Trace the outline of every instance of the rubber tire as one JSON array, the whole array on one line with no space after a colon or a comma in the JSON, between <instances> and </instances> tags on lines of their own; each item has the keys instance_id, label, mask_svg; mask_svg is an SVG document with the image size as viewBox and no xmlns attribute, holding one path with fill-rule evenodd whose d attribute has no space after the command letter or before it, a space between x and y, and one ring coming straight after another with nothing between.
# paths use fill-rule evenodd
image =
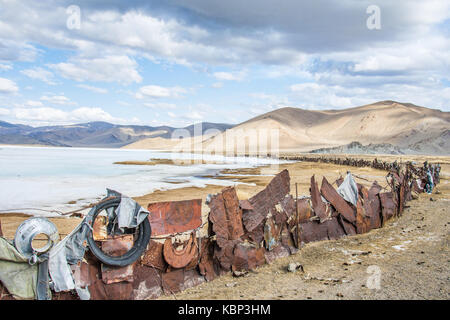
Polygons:
<instances>
[{"instance_id":1,"label":"rubber tire","mask_svg":"<svg viewBox=\"0 0 450 320\"><path fill-rule=\"evenodd\" d=\"M140 257L146 249L151 237L151 227L148 219L145 219L139 226L139 232L138 237L131 249L123 255L119 256L111 256L104 253L98 246L93 237L92 230L89 230L87 240L91 252L103 263L112 266L124 267L131 264L135 261L140 258ZM117 207L120 203L120 198L116 198L107 201L98 206L96 211L94 214L92 222L92 227L98 214L103 210L113 206Z\"/></svg>"}]
</instances>

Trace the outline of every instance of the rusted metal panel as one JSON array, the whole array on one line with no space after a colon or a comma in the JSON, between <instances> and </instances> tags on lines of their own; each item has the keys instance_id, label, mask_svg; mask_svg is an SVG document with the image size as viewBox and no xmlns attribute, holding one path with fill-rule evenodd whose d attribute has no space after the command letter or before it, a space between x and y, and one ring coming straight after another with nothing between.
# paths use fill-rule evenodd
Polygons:
<instances>
[{"instance_id":1,"label":"rusted metal panel","mask_svg":"<svg viewBox=\"0 0 450 320\"><path fill-rule=\"evenodd\" d=\"M303 199L298 199L298 222L303 222L309 220L313 215L313 210L311 200L310 198L305 198Z\"/></svg>"},{"instance_id":2,"label":"rusted metal panel","mask_svg":"<svg viewBox=\"0 0 450 320\"><path fill-rule=\"evenodd\" d=\"M356 212L356 230L358 234L366 233L366 232L370 231L370 218L367 216L366 218L366 213L362 203L361 197L359 197L357 201Z\"/></svg>"},{"instance_id":3,"label":"rusted metal panel","mask_svg":"<svg viewBox=\"0 0 450 320\"><path fill-rule=\"evenodd\" d=\"M127 300L131 298L131 294L133 289L132 283L128 282L122 282L109 284L105 284L101 278L100 262L89 259L88 262L88 271L90 285L88 287L89 293L90 291L91 300Z\"/></svg>"},{"instance_id":4,"label":"rusted metal panel","mask_svg":"<svg viewBox=\"0 0 450 320\"><path fill-rule=\"evenodd\" d=\"M324 177L322 181L321 190L320 190L325 199L329 201L338 212L348 221L352 223L356 221L355 213L353 209L337 192L329 183L325 177ZM312 195L312 190L311 193Z\"/></svg>"},{"instance_id":5,"label":"rusted metal panel","mask_svg":"<svg viewBox=\"0 0 450 320\"><path fill-rule=\"evenodd\" d=\"M376 195L372 196L370 190L368 190L364 186L361 190L361 196L366 217L369 219L369 229L372 229L381 227L381 218L380 214L381 214L379 199Z\"/></svg>"},{"instance_id":6,"label":"rusted metal panel","mask_svg":"<svg viewBox=\"0 0 450 320\"><path fill-rule=\"evenodd\" d=\"M263 265L265 262L264 254L265 252L264 248L257 248L253 245L248 243L240 243L235 246L234 251L234 257L232 267L232 271L245 271L252 270L259 266Z\"/></svg>"},{"instance_id":7,"label":"rusted metal panel","mask_svg":"<svg viewBox=\"0 0 450 320\"><path fill-rule=\"evenodd\" d=\"M231 270L231 266L233 262L234 250L234 248L236 244L242 242L239 240L229 240L222 243L222 246L219 246L216 241L216 245L214 249L214 258L218 261L221 268L226 271L230 271Z\"/></svg>"},{"instance_id":8,"label":"rusted metal panel","mask_svg":"<svg viewBox=\"0 0 450 320\"><path fill-rule=\"evenodd\" d=\"M253 210L254 208L248 200L239 200L239 205L242 210Z\"/></svg>"},{"instance_id":9,"label":"rusted metal panel","mask_svg":"<svg viewBox=\"0 0 450 320\"><path fill-rule=\"evenodd\" d=\"M174 268L182 268L187 266L193 259L197 260L198 256L197 240L194 233L192 233L190 239L182 245L181 245L176 248L172 243L172 239L168 238L164 243L163 251L164 257L167 263Z\"/></svg>"},{"instance_id":10,"label":"rusted metal panel","mask_svg":"<svg viewBox=\"0 0 450 320\"><path fill-rule=\"evenodd\" d=\"M107 230L107 226L108 220L106 216L97 216L97 217L94 222L93 227L93 236L94 240L98 241L102 241L107 239L108 237Z\"/></svg>"},{"instance_id":11,"label":"rusted metal panel","mask_svg":"<svg viewBox=\"0 0 450 320\"><path fill-rule=\"evenodd\" d=\"M328 240L328 227L326 223L319 223L315 221L308 221L299 224L299 237L300 243L308 243L314 241Z\"/></svg>"},{"instance_id":12,"label":"rusted metal panel","mask_svg":"<svg viewBox=\"0 0 450 320\"><path fill-rule=\"evenodd\" d=\"M314 174L311 178L311 185L310 190L312 206L315 214L320 218L320 222L322 222L328 219L329 217L327 212L327 208L326 203L322 201L321 194L320 194L317 182L316 183L315 178Z\"/></svg>"},{"instance_id":13,"label":"rusted metal panel","mask_svg":"<svg viewBox=\"0 0 450 320\"><path fill-rule=\"evenodd\" d=\"M383 192L385 193L380 193L378 194L380 198L382 211L383 220L383 224L385 222L394 216L396 211L396 205L394 201L394 197L393 192Z\"/></svg>"},{"instance_id":14,"label":"rusted metal panel","mask_svg":"<svg viewBox=\"0 0 450 320\"><path fill-rule=\"evenodd\" d=\"M184 276L185 278L185 272L184 268L180 268L182 269L177 269L170 272L164 273L162 275L162 286L165 294L171 294L179 292L183 290Z\"/></svg>"},{"instance_id":15,"label":"rusted metal panel","mask_svg":"<svg viewBox=\"0 0 450 320\"><path fill-rule=\"evenodd\" d=\"M134 267L134 263L124 267L114 267L103 264L101 265L102 279L105 284L109 284L116 283L124 281L129 282L133 282Z\"/></svg>"},{"instance_id":16,"label":"rusted metal panel","mask_svg":"<svg viewBox=\"0 0 450 320\"><path fill-rule=\"evenodd\" d=\"M152 228L152 236L164 235L184 232L195 229L201 226L202 222L201 215L201 207L202 199L195 199L193 200L174 201L166 202L150 203L147 208L150 213L148 217Z\"/></svg>"},{"instance_id":17,"label":"rusted metal panel","mask_svg":"<svg viewBox=\"0 0 450 320\"><path fill-rule=\"evenodd\" d=\"M201 275L198 271L194 269L195 270L186 270L184 273L184 282L183 280L182 290L185 290L192 287L197 286L205 282L205 277Z\"/></svg>"},{"instance_id":18,"label":"rusted metal panel","mask_svg":"<svg viewBox=\"0 0 450 320\"><path fill-rule=\"evenodd\" d=\"M244 233L242 221L242 211L239 207L239 201L234 187L227 187L222 190L222 192L212 196L210 203L209 202L210 210L209 219L212 224L212 230L216 235L216 239L219 246L223 246L225 241L239 239Z\"/></svg>"},{"instance_id":19,"label":"rusted metal panel","mask_svg":"<svg viewBox=\"0 0 450 320\"><path fill-rule=\"evenodd\" d=\"M276 175L265 188L254 196L249 199L249 201L254 208L254 211L261 216L265 218L271 209L278 203L284 199L286 195L290 193L290 181L289 172L285 169Z\"/></svg>"},{"instance_id":20,"label":"rusted metal panel","mask_svg":"<svg viewBox=\"0 0 450 320\"><path fill-rule=\"evenodd\" d=\"M345 231L339 222L337 217L333 217L331 220L327 220L322 224L325 224L327 228L327 236L329 240L335 240L340 238L346 235Z\"/></svg>"},{"instance_id":21,"label":"rusted metal panel","mask_svg":"<svg viewBox=\"0 0 450 320\"><path fill-rule=\"evenodd\" d=\"M270 264L276 260L277 259L289 256L290 254L289 250L281 244L277 246L271 251L265 251L265 259L268 264Z\"/></svg>"},{"instance_id":22,"label":"rusted metal panel","mask_svg":"<svg viewBox=\"0 0 450 320\"><path fill-rule=\"evenodd\" d=\"M110 284L124 281L131 282L133 281L133 277L134 263L124 267L118 267L108 266L104 264L101 264L101 269L102 279L105 284ZM119 256L124 254L129 251L132 247L134 242L132 235L126 235L122 236L117 236L111 239L107 239L102 242L102 251L109 255L114 256Z\"/></svg>"},{"instance_id":23,"label":"rusted metal panel","mask_svg":"<svg viewBox=\"0 0 450 320\"><path fill-rule=\"evenodd\" d=\"M218 266L214 261L213 257L214 253L214 242L208 239L201 239L201 250L199 266L200 273L204 276L207 281L211 281L219 275Z\"/></svg>"},{"instance_id":24,"label":"rusted metal panel","mask_svg":"<svg viewBox=\"0 0 450 320\"><path fill-rule=\"evenodd\" d=\"M137 265L135 268L133 285L133 289L131 297L134 300L156 299L163 294L162 285L162 272L155 268L142 265Z\"/></svg>"},{"instance_id":25,"label":"rusted metal panel","mask_svg":"<svg viewBox=\"0 0 450 320\"><path fill-rule=\"evenodd\" d=\"M352 224L347 221L340 215L338 216L338 220L340 224L344 230L346 235L355 235L356 233L356 227Z\"/></svg>"},{"instance_id":26,"label":"rusted metal panel","mask_svg":"<svg viewBox=\"0 0 450 320\"><path fill-rule=\"evenodd\" d=\"M163 254L163 245L162 243L151 240L145 253L142 257L141 263L147 266L156 268L163 271L167 268L167 264L164 259Z\"/></svg>"}]
</instances>

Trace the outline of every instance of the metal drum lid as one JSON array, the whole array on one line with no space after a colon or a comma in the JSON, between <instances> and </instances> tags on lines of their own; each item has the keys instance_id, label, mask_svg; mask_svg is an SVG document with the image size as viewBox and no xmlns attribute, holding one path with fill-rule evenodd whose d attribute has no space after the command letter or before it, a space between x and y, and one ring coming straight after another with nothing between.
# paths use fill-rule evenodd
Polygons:
<instances>
[{"instance_id":1,"label":"metal drum lid","mask_svg":"<svg viewBox=\"0 0 450 320\"><path fill-rule=\"evenodd\" d=\"M39 217L33 217L22 222L17 229L15 235L14 240L14 244L17 250L26 257L30 259L33 255L47 252L59 239L59 235L58 231L56 227L52 222L45 218ZM44 246L34 248L32 243L35 237L40 234L44 234L48 237L47 242Z\"/></svg>"}]
</instances>

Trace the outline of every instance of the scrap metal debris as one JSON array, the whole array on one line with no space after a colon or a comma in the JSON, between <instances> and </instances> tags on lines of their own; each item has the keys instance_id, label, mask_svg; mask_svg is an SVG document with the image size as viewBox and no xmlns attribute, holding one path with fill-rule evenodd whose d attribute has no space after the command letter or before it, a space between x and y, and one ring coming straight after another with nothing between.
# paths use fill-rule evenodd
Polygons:
<instances>
[{"instance_id":1,"label":"scrap metal debris","mask_svg":"<svg viewBox=\"0 0 450 320\"><path fill-rule=\"evenodd\" d=\"M290 193L290 179L288 170L280 171L262 191L247 200L239 200L234 186L225 188L219 193L208 197L210 211L208 217L209 227L207 236L198 239L194 230L202 226L201 199L152 203L148 205L149 217L153 236L166 235L164 243L160 237L150 241L140 259L124 267L113 267L103 263L90 251L85 254L84 260L72 265L70 269L76 280L76 291L52 292L53 299L89 299L94 300L117 299L154 299L164 294L173 294L230 272L235 276L245 276L250 271L264 264L295 253L306 243L314 241L331 240L366 232L380 227L393 217L401 214L406 202L415 197L417 193L430 189L430 179L436 184L439 180L440 166L428 163L422 168L409 164L405 166L393 163L352 159L310 158L304 157L297 160L318 161L357 166L368 166L391 171L388 177L389 188L383 188L375 181L369 188L355 183L350 172L336 181L337 191L324 176L320 190L313 174L311 178L310 197L293 197ZM108 216L99 216L93 225L93 238L109 256L120 256L129 251L133 245L133 234L111 237L108 233ZM16 290L8 278L0 277L0 300L22 297L15 292L9 294L7 289ZM291 263L286 267L289 272L304 272L301 263ZM305 279L324 281L328 283L341 283L344 279L322 279L304 275ZM188 240L178 240L175 236L188 231L192 232ZM30 280L36 272L24 256L22 262L32 270ZM0 255L0 265L4 261ZM30 288L36 288L35 282Z\"/></svg>"}]
</instances>

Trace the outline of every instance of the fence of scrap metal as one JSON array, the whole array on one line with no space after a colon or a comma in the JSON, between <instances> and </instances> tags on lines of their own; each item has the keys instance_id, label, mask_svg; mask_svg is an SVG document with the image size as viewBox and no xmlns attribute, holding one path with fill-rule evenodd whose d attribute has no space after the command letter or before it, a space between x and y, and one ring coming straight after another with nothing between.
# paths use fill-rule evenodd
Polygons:
<instances>
[{"instance_id":1,"label":"fence of scrap metal","mask_svg":"<svg viewBox=\"0 0 450 320\"><path fill-rule=\"evenodd\" d=\"M375 180L369 188L357 183L357 203L347 202L324 176L319 189L315 176L311 177L310 197L295 198L290 193L290 177L287 169L278 173L264 189L249 199L239 201L235 187L226 187L220 193L208 196L207 201L210 211L207 218L208 231L206 236L199 237L197 231L203 227L201 213L201 199L153 203L148 206L150 223L152 227L152 238L144 254L133 264L123 267L112 267L102 264L88 251L83 262L73 268L81 287L88 288L92 300L117 299L154 299L162 295L173 294L230 272L239 275L282 257L296 253L304 244L314 241L338 239L347 236L364 233L383 226L389 219L401 215L406 202L432 187L439 182L440 165L425 163L422 168L409 163L386 162L348 159L319 158L324 162L358 166L368 166L389 171L387 176L388 188L382 188ZM94 236L103 249L111 255L120 255L127 251L133 240L129 235L111 238L104 232L102 224L94 226ZM77 299L77 293L73 292L52 292L53 299ZM176 241L177 235L190 232L189 240ZM12 299L0 283L1 299ZM296 160L319 162L318 158L302 158ZM338 187L345 181L342 176L335 182Z\"/></svg>"}]
</instances>

